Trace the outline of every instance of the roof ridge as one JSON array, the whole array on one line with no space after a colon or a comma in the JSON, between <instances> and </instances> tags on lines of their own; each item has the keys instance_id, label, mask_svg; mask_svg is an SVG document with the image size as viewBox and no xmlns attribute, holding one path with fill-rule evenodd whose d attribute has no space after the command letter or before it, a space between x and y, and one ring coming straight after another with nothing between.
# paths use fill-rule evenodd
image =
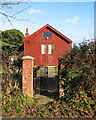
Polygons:
<instances>
[{"instance_id":1,"label":"roof ridge","mask_svg":"<svg viewBox=\"0 0 96 120\"><path fill-rule=\"evenodd\" d=\"M34 32L34 33L30 35L22 41L25 42L23 41L28 40L28 38L36 34L43 29L47 27L48 27L57 33L61 36L66 39L70 42L72 43L72 41L60 32L51 26L52 25L47 24L45 25L38 30Z\"/></svg>"}]
</instances>

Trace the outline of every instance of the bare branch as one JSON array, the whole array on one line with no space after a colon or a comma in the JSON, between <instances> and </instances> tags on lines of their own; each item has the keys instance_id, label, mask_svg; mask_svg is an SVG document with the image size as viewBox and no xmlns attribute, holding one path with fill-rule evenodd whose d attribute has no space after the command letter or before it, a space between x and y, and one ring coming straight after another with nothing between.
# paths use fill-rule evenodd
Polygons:
<instances>
[{"instance_id":1,"label":"bare branch","mask_svg":"<svg viewBox=\"0 0 96 120\"><path fill-rule=\"evenodd\" d=\"M9 18L7 17L9 16L4 13L0 12L0 14L1 14L5 16L12 27L13 28L14 28Z\"/></svg>"},{"instance_id":2,"label":"bare branch","mask_svg":"<svg viewBox=\"0 0 96 120\"><path fill-rule=\"evenodd\" d=\"M0 7L3 7L1 8L6 7L9 9L12 9L11 5L17 5L23 3L21 2L0 2Z\"/></svg>"},{"instance_id":3,"label":"bare branch","mask_svg":"<svg viewBox=\"0 0 96 120\"><path fill-rule=\"evenodd\" d=\"M11 18L19 21L23 21L30 22L30 23L39 25L39 24L25 19L18 19L14 17Z\"/></svg>"},{"instance_id":4,"label":"bare branch","mask_svg":"<svg viewBox=\"0 0 96 120\"><path fill-rule=\"evenodd\" d=\"M8 17L7 15L7 19L10 24L12 26L13 30L14 28L9 18Z\"/></svg>"},{"instance_id":5,"label":"bare branch","mask_svg":"<svg viewBox=\"0 0 96 120\"><path fill-rule=\"evenodd\" d=\"M24 11L30 7L31 7L31 5L18 12L12 15L11 17L15 16L15 15L20 13Z\"/></svg>"},{"instance_id":6,"label":"bare branch","mask_svg":"<svg viewBox=\"0 0 96 120\"><path fill-rule=\"evenodd\" d=\"M1 14L6 17L8 21L12 27L13 28L14 28L9 18L16 20L29 22L33 24L35 24L39 25L39 24L25 19L18 19L15 17L14 16L24 11L30 7L32 6L30 4L29 6L25 8L20 11L17 12L12 15L11 16L6 14L2 12L0 12L0 14ZM0 5L4 7L4 6L8 7L8 5L16 5L21 3L23 2L16 2L18 3L14 2L5 2L7 3L3 2L0 2Z\"/></svg>"},{"instance_id":7,"label":"bare branch","mask_svg":"<svg viewBox=\"0 0 96 120\"><path fill-rule=\"evenodd\" d=\"M0 12L0 14L4 15L5 17L7 16L9 16L4 13Z\"/></svg>"},{"instance_id":8,"label":"bare branch","mask_svg":"<svg viewBox=\"0 0 96 120\"><path fill-rule=\"evenodd\" d=\"M23 2L0 2L0 5L14 5L21 4Z\"/></svg>"}]
</instances>

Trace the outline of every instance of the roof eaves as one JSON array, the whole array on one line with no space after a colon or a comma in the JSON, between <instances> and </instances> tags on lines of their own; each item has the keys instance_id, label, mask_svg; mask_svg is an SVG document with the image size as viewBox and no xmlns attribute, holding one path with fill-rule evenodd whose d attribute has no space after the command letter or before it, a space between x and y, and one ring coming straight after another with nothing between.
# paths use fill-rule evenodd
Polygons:
<instances>
[{"instance_id":1,"label":"roof eaves","mask_svg":"<svg viewBox=\"0 0 96 120\"><path fill-rule=\"evenodd\" d=\"M47 24L41 28L26 38L21 42L23 42L29 39L30 37L35 35L42 30L47 27L48 27L60 35L67 40L68 40L68 42L72 43L72 41L61 33L57 30L48 24Z\"/></svg>"},{"instance_id":2,"label":"roof eaves","mask_svg":"<svg viewBox=\"0 0 96 120\"><path fill-rule=\"evenodd\" d=\"M72 41L64 35L58 31L54 28L52 27L48 24L47 25L47 26L56 32L64 38L67 39L71 44L72 42Z\"/></svg>"}]
</instances>

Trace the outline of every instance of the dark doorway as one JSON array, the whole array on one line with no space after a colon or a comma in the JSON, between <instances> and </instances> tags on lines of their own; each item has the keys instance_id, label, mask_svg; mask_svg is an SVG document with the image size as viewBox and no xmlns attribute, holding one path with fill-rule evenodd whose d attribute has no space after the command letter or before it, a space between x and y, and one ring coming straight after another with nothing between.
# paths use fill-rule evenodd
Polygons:
<instances>
[{"instance_id":1,"label":"dark doorway","mask_svg":"<svg viewBox=\"0 0 96 120\"><path fill-rule=\"evenodd\" d=\"M35 87L34 88L35 92L33 93L38 94L44 95L50 97L57 97L58 95L58 75L56 73L56 67L48 66L40 66L37 73L37 78L35 78L35 82L33 83L35 83Z\"/></svg>"}]
</instances>

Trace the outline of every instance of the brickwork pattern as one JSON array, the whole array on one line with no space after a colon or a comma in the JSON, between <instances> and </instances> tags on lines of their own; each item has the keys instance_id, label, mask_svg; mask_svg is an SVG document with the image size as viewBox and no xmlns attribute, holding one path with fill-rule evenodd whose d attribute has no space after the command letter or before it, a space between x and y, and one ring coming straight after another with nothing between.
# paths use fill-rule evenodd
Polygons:
<instances>
[{"instance_id":1,"label":"brickwork pattern","mask_svg":"<svg viewBox=\"0 0 96 120\"><path fill-rule=\"evenodd\" d=\"M22 72L23 70L22 79L22 90L23 94L27 95L31 97L33 97L33 64L34 60L33 62L33 57L30 57L30 55L28 59L28 55L27 57L23 57L22 60L23 58L23 68Z\"/></svg>"}]
</instances>

